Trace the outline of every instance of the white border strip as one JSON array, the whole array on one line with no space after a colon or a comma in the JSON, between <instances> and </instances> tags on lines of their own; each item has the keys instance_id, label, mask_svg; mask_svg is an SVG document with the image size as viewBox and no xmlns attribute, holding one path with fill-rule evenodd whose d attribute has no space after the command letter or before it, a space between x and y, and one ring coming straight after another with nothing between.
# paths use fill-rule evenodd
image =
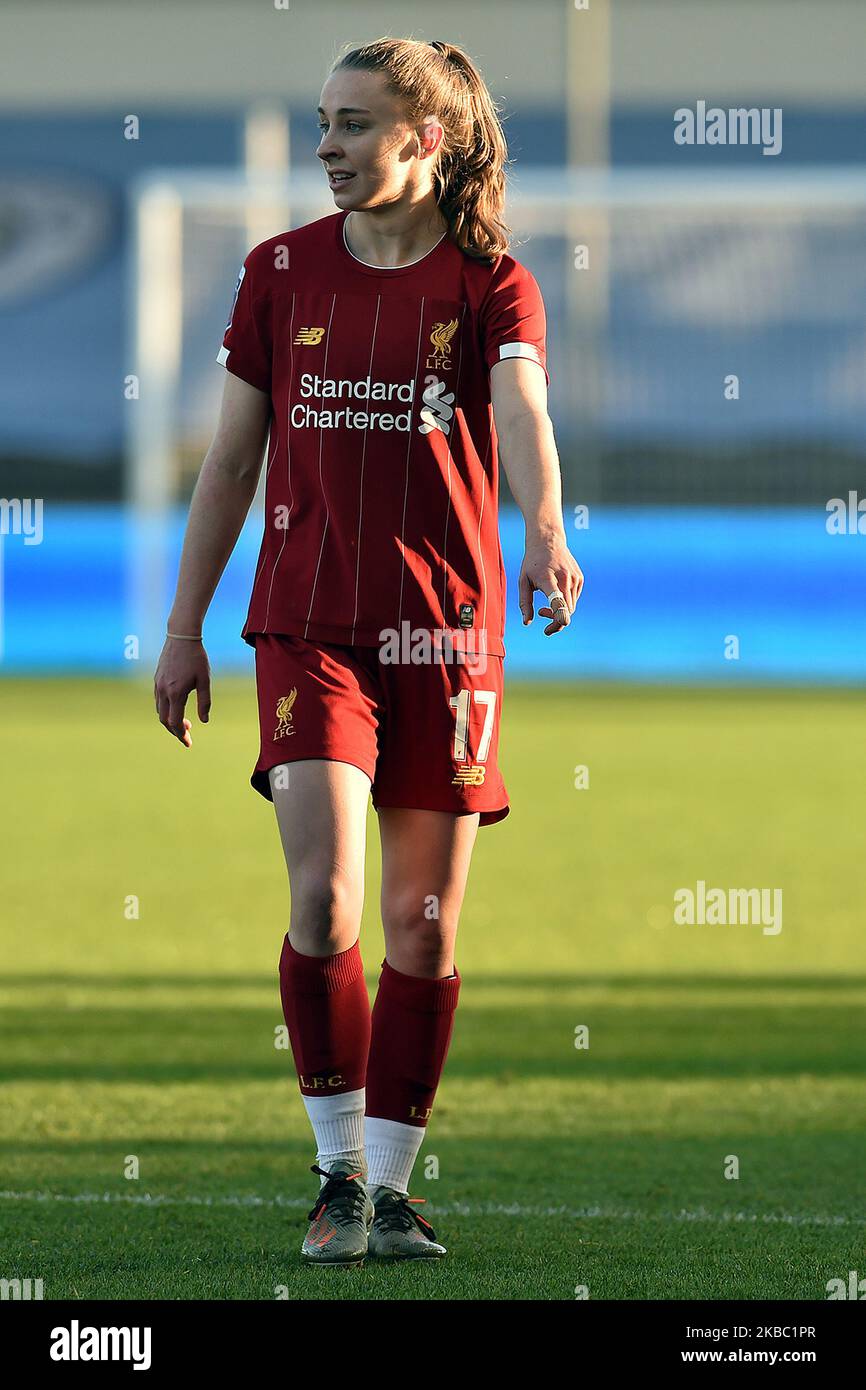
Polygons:
<instances>
[{"instance_id":1,"label":"white border strip","mask_svg":"<svg viewBox=\"0 0 866 1390\"><path fill-rule=\"evenodd\" d=\"M434 1199L429 1202L432 1215L457 1215L466 1217L507 1216L522 1218L562 1218L572 1220L604 1219L637 1222L663 1221L802 1226L861 1227L866 1225L866 1217L812 1213L789 1213L726 1211L712 1212L703 1207L689 1210L649 1212L625 1208L594 1206L578 1208L493 1203L438 1202ZM117 1204L153 1207L171 1206L306 1209L310 1207L310 1198L262 1197L252 1194L216 1196L191 1194L178 1196L145 1193L141 1194L90 1193L66 1194L43 1191L0 1190L0 1201L72 1204Z\"/></svg>"}]
</instances>

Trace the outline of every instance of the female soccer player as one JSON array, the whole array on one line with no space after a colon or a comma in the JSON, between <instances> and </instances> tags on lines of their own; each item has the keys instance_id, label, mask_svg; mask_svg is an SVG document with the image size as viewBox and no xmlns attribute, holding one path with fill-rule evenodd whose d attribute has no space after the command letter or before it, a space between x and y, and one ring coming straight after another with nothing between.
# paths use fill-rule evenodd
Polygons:
<instances>
[{"instance_id":1,"label":"female soccer player","mask_svg":"<svg viewBox=\"0 0 866 1390\"><path fill-rule=\"evenodd\" d=\"M532 622L535 590L548 596L546 636L569 624L584 579L565 542L558 458L546 406L545 313L537 282L508 252L503 213L506 146L491 96L470 57L454 45L385 38L346 53L331 69L320 96L318 150L338 212L256 246L244 262L219 359L228 370L219 422L192 499L177 588L154 686L159 719L187 748L192 743L185 701L195 688L200 721L209 718L209 667L200 636L204 615L254 496L269 432L264 535L243 637L255 648L261 743L251 785L274 804L290 882L292 911L279 965L282 1005L305 1106L315 1135L320 1187L301 1255L316 1265L357 1263L366 1255L427 1259L446 1252L407 1194L450 1042L460 983L453 948L477 828L504 819L510 807L497 759L503 688L504 576L497 522L499 452L527 530L518 597L524 623ZM371 790L382 842L382 914L387 953L371 1017L359 946L367 804Z\"/></svg>"}]
</instances>

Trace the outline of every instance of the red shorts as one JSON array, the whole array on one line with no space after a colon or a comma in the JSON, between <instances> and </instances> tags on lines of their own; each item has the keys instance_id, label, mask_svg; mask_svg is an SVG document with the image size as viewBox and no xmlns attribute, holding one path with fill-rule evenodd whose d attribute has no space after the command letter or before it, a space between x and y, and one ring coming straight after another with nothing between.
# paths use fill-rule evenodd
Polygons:
<instances>
[{"instance_id":1,"label":"red shorts","mask_svg":"<svg viewBox=\"0 0 866 1390\"><path fill-rule=\"evenodd\" d=\"M381 662L379 648L311 642L291 635L259 633L255 634L256 676L261 738L260 754L250 780L253 788L272 801L268 769L287 762L312 759L345 761L358 767L370 778L373 806L424 809L456 813L480 813L480 825L496 823L509 814L508 796L497 762L503 690L503 658L487 655L484 669L454 660L422 664Z\"/></svg>"}]
</instances>

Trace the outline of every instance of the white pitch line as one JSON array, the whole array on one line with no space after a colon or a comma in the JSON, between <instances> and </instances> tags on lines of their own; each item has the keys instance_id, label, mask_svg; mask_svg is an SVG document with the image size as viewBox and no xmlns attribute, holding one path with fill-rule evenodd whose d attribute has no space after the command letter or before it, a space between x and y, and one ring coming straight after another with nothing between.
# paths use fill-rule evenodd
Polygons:
<instances>
[{"instance_id":1,"label":"white pitch line","mask_svg":"<svg viewBox=\"0 0 866 1390\"><path fill-rule=\"evenodd\" d=\"M520 1218L562 1218L576 1220L601 1219L643 1222L655 1220L731 1224L774 1224L800 1226L829 1226L856 1227L866 1225L866 1218L814 1213L760 1213L736 1211L712 1212L703 1207L692 1210L650 1212L597 1206L580 1208L531 1206L519 1204L439 1202L431 1201L430 1210L431 1215L451 1215L469 1217L492 1216L508 1216ZM127 1204L151 1207L174 1206L306 1209L313 1198L260 1197L253 1194L216 1196L190 1194L182 1196L139 1194L92 1193L66 1194L37 1191L0 1190L0 1201L82 1204Z\"/></svg>"}]
</instances>

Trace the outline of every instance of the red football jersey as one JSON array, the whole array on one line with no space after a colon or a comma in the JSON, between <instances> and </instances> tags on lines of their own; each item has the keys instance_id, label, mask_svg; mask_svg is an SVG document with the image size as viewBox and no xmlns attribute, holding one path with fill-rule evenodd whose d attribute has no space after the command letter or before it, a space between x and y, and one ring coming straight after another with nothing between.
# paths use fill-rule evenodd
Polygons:
<instances>
[{"instance_id":1,"label":"red football jersey","mask_svg":"<svg viewBox=\"0 0 866 1390\"><path fill-rule=\"evenodd\" d=\"M488 265L462 253L446 232L431 252L409 265L389 270L363 263L349 251L344 235L345 211L258 244L244 262L218 362L271 397L264 534L243 636L253 646L256 632L284 633L319 642L381 646L384 632L447 631L455 651L472 640L473 650L503 656L505 580L498 530L498 455L488 373L495 361L521 356L539 363L547 378L544 306L536 280L507 254Z\"/></svg>"}]
</instances>

